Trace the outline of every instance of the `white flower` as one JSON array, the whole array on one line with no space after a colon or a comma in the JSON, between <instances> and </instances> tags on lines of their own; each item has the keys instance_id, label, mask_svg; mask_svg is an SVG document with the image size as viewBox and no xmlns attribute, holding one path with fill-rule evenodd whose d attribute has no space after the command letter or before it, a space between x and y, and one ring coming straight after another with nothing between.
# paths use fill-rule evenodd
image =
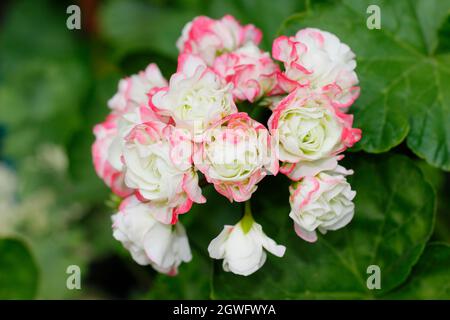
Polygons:
<instances>
[{"instance_id":1,"label":"white flower","mask_svg":"<svg viewBox=\"0 0 450 320\"><path fill-rule=\"evenodd\" d=\"M237 109L232 98L231 90L231 86L227 85L214 71L207 67L203 60L195 56L187 54L181 54L179 58L178 72L173 75L170 80L169 86L153 93L150 98L150 105L158 115L172 118L178 128L188 129L195 139L201 138L204 131L208 126L228 115L237 112Z\"/></svg>"},{"instance_id":2,"label":"white flower","mask_svg":"<svg viewBox=\"0 0 450 320\"><path fill-rule=\"evenodd\" d=\"M342 228L350 222L354 214L354 204L352 201L356 194L352 189L350 185L344 176L354 173L338 165L334 170L321 172L314 176L306 176L301 181L293 183L290 188L290 199L291 211L289 216L294 220L294 224L297 235L309 242L315 242L317 239L316 229L324 234L329 230L336 230Z\"/></svg>"},{"instance_id":3,"label":"white flower","mask_svg":"<svg viewBox=\"0 0 450 320\"><path fill-rule=\"evenodd\" d=\"M176 275L178 266L183 262L189 262L192 257L187 237L183 226L179 223L172 225L164 224L155 219L151 210L146 204L141 202L134 196L130 196L123 201L121 205L118 213L112 216L113 224L113 234L114 238L121 242L126 249L130 251L133 259L140 265L150 265L158 271L172 275Z\"/></svg>"},{"instance_id":4,"label":"white flower","mask_svg":"<svg viewBox=\"0 0 450 320\"><path fill-rule=\"evenodd\" d=\"M283 62L285 67L285 72L279 80L281 85L286 87L287 91L291 91L290 87L295 87L296 85L308 86L314 91L327 94L331 99L334 106L345 108L350 106L359 95L358 79L354 70L356 67L355 55L348 46L340 41L335 35L328 32L312 28L307 28L298 31L294 37L290 37L282 36L274 40L273 47L273 54L274 58Z\"/></svg>"},{"instance_id":5,"label":"white flower","mask_svg":"<svg viewBox=\"0 0 450 320\"><path fill-rule=\"evenodd\" d=\"M223 267L225 271L230 271L236 274L247 276L258 270L265 263L266 257L266 250L281 258L284 254L286 249L283 245L278 245L263 232L261 225L252 220L247 220L245 216L236 226L225 226L222 232L214 239L210 243L208 250L210 257L216 259L223 259Z\"/></svg>"},{"instance_id":6,"label":"white flower","mask_svg":"<svg viewBox=\"0 0 450 320\"><path fill-rule=\"evenodd\" d=\"M123 152L123 158L125 169L125 182L128 187L135 189L138 196L143 200L150 200L155 206L169 209L176 208L172 217L171 211L161 210L167 214L158 215L159 219L166 223L176 223L176 216L189 210L193 201L199 203L206 202L198 185L198 177L192 166L191 160L192 154L192 143L184 131L158 121L154 121L136 126L129 134Z\"/></svg>"},{"instance_id":7,"label":"white flower","mask_svg":"<svg viewBox=\"0 0 450 320\"><path fill-rule=\"evenodd\" d=\"M300 168L302 163L322 161L333 157L354 144L361 138L361 129L352 128L353 116L340 111L331 105L328 98L322 94L317 94L307 89L298 88L281 101L274 110L269 120L269 128L275 141L279 160L285 162L280 171L296 181L301 178L296 170ZM292 164L298 164L295 168Z\"/></svg>"},{"instance_id":8,"label":"white flower","mask_svg":"<svg viewBox=\"0 0 450 320\"><path fill-rule=\"evenodd\" d=\"M278 163L272 150L272 143L268 131L264 126L250 118L246 113L237 113L224 118L206 131L203 140L195 146L194 161L195 165L205 176L208 182L213 183L217 191L232 201L242 202L248 200L256 189L256 184L269 173L276 174L278 170Z\"/></svg>"},{"instance_id":9,"label":"white flower","mask_svg":"<svg viewBox=\"0 0 450 320\"><path fill-rule=\"evenodd\" d=\"M157 65L153 63L148 65L145 70L124 79L120 80L118 87L118 91L108 102L108 106L112 109L118 112L124 112L132 108L147 104L148 100L147 93L153 88L167 86L167 82L162 75Z\"/></svg>"}]
</instances>

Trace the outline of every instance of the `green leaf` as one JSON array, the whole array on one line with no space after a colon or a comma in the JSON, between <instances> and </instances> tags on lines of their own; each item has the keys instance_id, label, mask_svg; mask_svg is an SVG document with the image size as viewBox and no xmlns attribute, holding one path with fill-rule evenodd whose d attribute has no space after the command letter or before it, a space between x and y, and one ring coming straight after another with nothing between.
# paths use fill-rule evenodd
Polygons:
<instances>
[{"instance_id":1,"label":"green leaf","mask_svg":"<svg viewBox=\"0 0 450 320\"><path fill-rule=\"evenodd\" d=\"M418 263L414 268L408 281L396 290L387 296L387 298L394 299L446 299L446 300L450 299L450 275L449 271L450 261L450 246L446 244L433 243L428 245Z\"/></svg>"},{"instance_id":2,"label":"green leaf","mask_svg":"<svg viewBox=\"0 0 450 320\"><path fill-rule=\"evenodd\" d=\"M433 186L436 196L436 218L434 234L431 240L434 241L441 241L450 243L450 214L449 216L450 208L448 189L448 183L450 183L449 174L429 165L425 161L421 160L416 162L418 166L419 166L428 182Z\"/></svg>"},{"instance_id":3,"label":"green leaf","mask_svg":"<svg viewBox=\"0 0 450 320\"><path fill-rule=\"evenodd\" d=\"M447 16L447 18L440 28L438 32L439 36L438 48L435 50L438 52L450 52L450 11Z\"/></svg>"},{"instance_id":4,"label":"green leaf","mask_svg":"<svg viewBox=\"0 0 450 320\"><path fill-rule=\"evenodd\" d=\"M355 114L355 125L363 130L363 137L357 147L366 151L376 153L384 152L399 144L406 138L408 147L415 153L432 165L450 171L450 53L446 52L435 52L439 42L439 30L448 17L450 6L450 0L403 0L399 1L373 0L343 0L315 6L306 13L293 16L284 22L282 33L291 34L304 27L317 27L337 34L343 42L349 44L356 54L358 65L357 72L360 79L361 95L352 110ZM381 30L369 30L366 26L366 20L369 16L366 11L369 5L379 5L381 12Z\"/></svg>"},{"instance_id":5,"label":"green leaf","mask_svg":"<svg viewBox=\"0 0 450 320\"><path fill-rule=\"evenodd\" d=\"M421 254L432 231L434 219L434 194L432 188L412 161L403 156L391 155L365 157L358 153L346 166L354 169L355 173L351 180L352 187L358 192L355 201L355 216L352 222L343 229L320 236L316 243L310 244L297 237L292 226L292 221L288 216L289 212L287 183L285 177L278 177L267 183L263 182L252 201L252 209L255 220L261 223L266 234L287 247L286 255L282 259L269 255L268 260L261 270L248 277L237 276L223 271L219 261L216 265L213 284L213 297L218 298L254 299L351 298L371 298L381 296L398 286L405 280ZM367 267L371 265L378 265L381 270L381 290L368 290L366 283L368 276Z\"/></svg>"},{"instance_id":6,"label":"green leaf","mask_svg":"<svg viewBox=\"0 0 450 320\"><path fill-rule=\"evenodd\" d=\"M32 299L36 294L38 283L38 270L34 260L26 245L21 240L10 238L2 238L0 242L0 299Z\"/></svg>"}]
</instances>

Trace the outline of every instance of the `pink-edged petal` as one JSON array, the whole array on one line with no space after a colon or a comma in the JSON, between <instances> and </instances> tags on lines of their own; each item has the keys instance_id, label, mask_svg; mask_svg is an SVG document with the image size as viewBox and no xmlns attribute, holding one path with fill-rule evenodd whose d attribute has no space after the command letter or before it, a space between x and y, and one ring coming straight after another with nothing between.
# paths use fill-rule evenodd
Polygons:
<instances>
[{"instance_id":1,"label":"pink-edged petal","mask_svg":"<svg viewBox=\"0 0 450 320\"><path fill-rule=\"evenodd\" d=\"M314 176L323 171L332 170L337 167L337 163L338 157L332 157L314 161L302 161L294 164L290 164L290 163L286 165L286 169L283 173L287 175L290 179L294 181L298 181L305 177L310 176Z\"/></svg>"},{"instance_id":2,"label":"pink-edged petal","mask_svg":"<svg viewBox=\"0 0 450 320\"><path fill-rule=\"evenodd\" d=\"M298 224L294 223L294 229L297 235L304 240L308 242L313 243L317 241L317 235L316 231L308 231L299 226Z\"/></svg>"},{"instance_id":3,"label":"pink-edged petal","mask_svg":"<svg viewBox=\"0 0 450 320\"><path fill-rule=\"evenodd\" d=\"M191 77L195 74L196 70L200 67L202 67L206 68L206 63L199 57L195 55L191 54L180 54L178 58L178 67L177 72L181 72L187 76Z\"/></svg>"},{"instance_id":4,"label":"pink-edged petal","mask_svg":"<svg viewBox=\"0 0 450 320\"><path fill-rule=\"evenodd\" d=\"M206 198L202 195L202 191L198 183L198 175L194 172L193 171L185 174L183 178L183 182L182 187L188 196L188 198L192 200L193 202L202 204L206 202Z\"/></svg>"}]
</instances>

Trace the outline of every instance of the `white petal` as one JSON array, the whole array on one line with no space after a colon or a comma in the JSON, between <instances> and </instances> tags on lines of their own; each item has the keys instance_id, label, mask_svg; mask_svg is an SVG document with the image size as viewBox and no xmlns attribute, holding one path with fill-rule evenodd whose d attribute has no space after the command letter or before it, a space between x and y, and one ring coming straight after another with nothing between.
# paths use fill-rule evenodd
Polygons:
<instances>
[{"instance_id":1,"label":"white petal","mask_svg":"<svg viewBox=\"0 0 450 320\"><path fill-rule=\"evenodd\" d=\"M220 234L215 238L211 241L208 247L208 251L211 258L218 259L223 259L225 255L225 243L230 233L234 227L230 226L226 225L228 226L224 226L224 228Z\"/></svg>"}]
</instances>

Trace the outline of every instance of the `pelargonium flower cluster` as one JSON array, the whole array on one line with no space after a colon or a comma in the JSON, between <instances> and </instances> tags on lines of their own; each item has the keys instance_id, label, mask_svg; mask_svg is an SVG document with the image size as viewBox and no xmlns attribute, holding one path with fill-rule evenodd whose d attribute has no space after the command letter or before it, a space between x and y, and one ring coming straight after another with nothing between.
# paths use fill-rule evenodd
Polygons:
<instances>
[{"instance_id":1,"label":"pelargonium flower cluster","mask_svg":"<svg viewBox=\"0 0 450 320\"><path fill-rule=\"evenodd\" d=\"M332 33L310 28L300 30L294 37L281 36L273 41L272 56L258 47L263 33L253 25L242 25L233 17L228 15L218 20L200 16L185 26L177 43L179 51L177 71L166 81L157 65L152 63L143 71L119 81L118 92L107 102L111 110L105 121L94 127L95 141L92 148L95 171L122 201L116 214L112 216L114 237L121 242L138 264L151 266L159 272L175 275L181 263L190 261L192 256L186 232L180 221L180 216L189 212L193 204L204 204L207 200L202 194L202 186L212 185L216 191L231 201L245 202L245 212L241 220L232 225L225 225L223 231L209 244L208 251L213 259L222 259L224 270L246 276L258 270L266 261L266 251L282 258L286 248L268 237L252 215L249 201L256 190L258 183L268 175L284 174L292 181L289 199L294 229L298 236L309 242L317 241L317 230L322 233L344 227L353 218L355 193L345 178L353 172L338 164L343 152L361 139L361 130L352 127L353 116L347 112L359 93L355 54ZM244 102L254 108L271 108L270 119L253 119L239 108Z\"/></svg>"}]
</instances>

